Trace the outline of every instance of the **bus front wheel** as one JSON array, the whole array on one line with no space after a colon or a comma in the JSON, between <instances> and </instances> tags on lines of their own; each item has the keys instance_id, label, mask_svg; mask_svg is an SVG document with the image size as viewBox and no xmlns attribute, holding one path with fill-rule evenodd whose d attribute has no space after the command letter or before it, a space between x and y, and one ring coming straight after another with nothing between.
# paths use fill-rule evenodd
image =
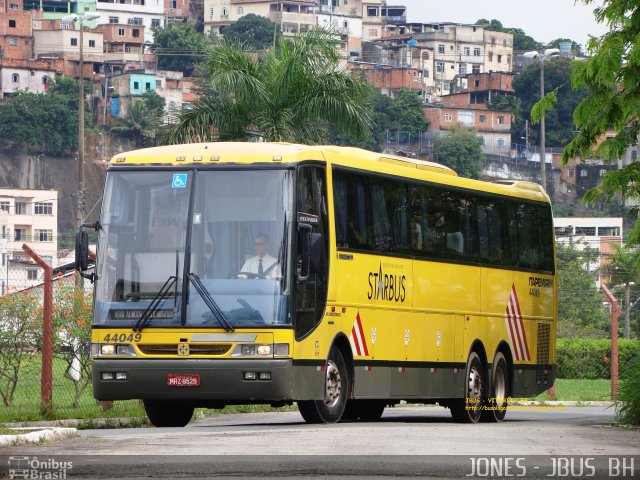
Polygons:
<instances>
[{"instance_id":1,"label":"bus front wheel","mask_svg":"<svg viewBox=\"0 0 640 480\"><path fill-rule=\"evenodd\" d=\"M326 367L324 394L324 400L312 400L298 401L298 407L301 414L305 421L309 423L335 423L342 417L350 394L349 389L350 384L348 371L342 354L338 348L332 346L327 360Z\"/></svg>"},{"instance_id":2,"label":"bus front wheel","mask_svg":"<svg viewBox=\"0 0 640 480\"><path fill-rule=\"evenodd\" d=\"M467 361L464 388L465 393L464 398L452 400L449 406L454 421L464 423L476 423L480 420L485 404L485 371L479 356L476 352L471 352Z\"/></svg>"},{"instance_id":3,"label":"bus front wheel","mask_svg":"<svg viewBox=\"0 0 640 480\"><path fill-rule=\"evenodd\" d=\"M146 413L151 423L156 427L183 427L187 425L193 416L194 411L194 407L181 402L166 400L148 400L143 400Z\"/></svg>"},{"instance_id":4,"label":"bus front wheel","mask_svg":"<svg viewBox=\"0 0 640 480\"><path fill-rule=\"evenodd\" d=\"M502 422L505 417L508 403L507 399L509 394L509 370L505 357L501 352L497 352L494 357L492 369L492 379L491 394L487 404L487 409L482 412L482 420L490 422Z\"/></svg>"}]
</instances>

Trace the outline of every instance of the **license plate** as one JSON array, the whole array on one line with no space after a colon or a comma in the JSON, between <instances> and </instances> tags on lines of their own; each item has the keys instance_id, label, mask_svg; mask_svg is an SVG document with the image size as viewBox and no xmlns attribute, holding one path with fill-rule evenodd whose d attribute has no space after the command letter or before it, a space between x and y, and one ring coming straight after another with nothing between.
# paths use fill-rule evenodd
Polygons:
<instances>
[{"instance_id":1,"label":"license plate","mask_svg":"<svg viewBox=\"0 0 640 480\"><path fill-rule=\"evenodd\" d=\"M171 387L194 387L200 385L200 374L168 374L167 379L167 385Z\"/></svg>"}]
</instances>

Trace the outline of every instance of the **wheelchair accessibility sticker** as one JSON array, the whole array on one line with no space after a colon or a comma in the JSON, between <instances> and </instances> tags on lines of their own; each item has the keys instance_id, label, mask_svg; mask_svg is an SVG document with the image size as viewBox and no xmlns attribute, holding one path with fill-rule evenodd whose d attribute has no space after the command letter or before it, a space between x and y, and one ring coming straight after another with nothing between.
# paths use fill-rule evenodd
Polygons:
<instances>
[{"instance_id":1,"label":"wheelchair accessibility sticker","mask_svg":"<svg viewBox=\"0 0 640 480\"><path fill-rule=\"evenodd\" d=\"M177 173L173 175L172 186L172 188L176 189L179 188L186 188L187 182L187 174L185 173L181 173L179 174Z\"/></svg>"}]
</instances>

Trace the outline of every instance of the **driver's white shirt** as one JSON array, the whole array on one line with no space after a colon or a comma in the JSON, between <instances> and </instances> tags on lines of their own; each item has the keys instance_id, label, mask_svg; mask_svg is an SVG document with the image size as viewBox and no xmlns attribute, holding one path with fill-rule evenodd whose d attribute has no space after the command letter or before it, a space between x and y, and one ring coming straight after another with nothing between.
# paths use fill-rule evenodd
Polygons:
<instances>
[{"instance_id":1,"label":"driver's white shirt","mask_svg":"<svg viewBox=\"0 0 640 480\"><path fill-rule=\"evenodd\" d=\"M265 278L274 279L278 279L282 277L279 265L277 265L277 259L268 254L266 254L262 259L263 272L267 272ZM241 272L244 272L258 274L260 256L254 256L246 261L242 267ZM267 271L270 267L272 270Z\"/></svg>"}]
</instances>

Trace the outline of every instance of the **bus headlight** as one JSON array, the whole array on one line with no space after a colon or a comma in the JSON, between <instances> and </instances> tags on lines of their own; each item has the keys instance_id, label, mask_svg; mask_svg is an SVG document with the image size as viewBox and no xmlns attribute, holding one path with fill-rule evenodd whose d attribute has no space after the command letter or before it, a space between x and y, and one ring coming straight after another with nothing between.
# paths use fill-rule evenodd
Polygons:
<instances>
[{"instance_id":1,"label":"bus headlight","mask_svg":"<svg viewBox=\"0 0 640 480\"><path fill-rule=\"evenodd\" d=\"M109 343L105 344L97 343L91 343L91 357L112 356L138 356L132 344L113 344Z\"/></svg>"},{"instance_id":2,"label":"bus headlight","mask_svg":"<svg viewBox=\"0 0 640 480\"><path fill-rule=\"evenodd\" d=\"M231 354L232 357L273 357L273 344L237 344L234 348Z\"/></svg>"}]
</instances>

